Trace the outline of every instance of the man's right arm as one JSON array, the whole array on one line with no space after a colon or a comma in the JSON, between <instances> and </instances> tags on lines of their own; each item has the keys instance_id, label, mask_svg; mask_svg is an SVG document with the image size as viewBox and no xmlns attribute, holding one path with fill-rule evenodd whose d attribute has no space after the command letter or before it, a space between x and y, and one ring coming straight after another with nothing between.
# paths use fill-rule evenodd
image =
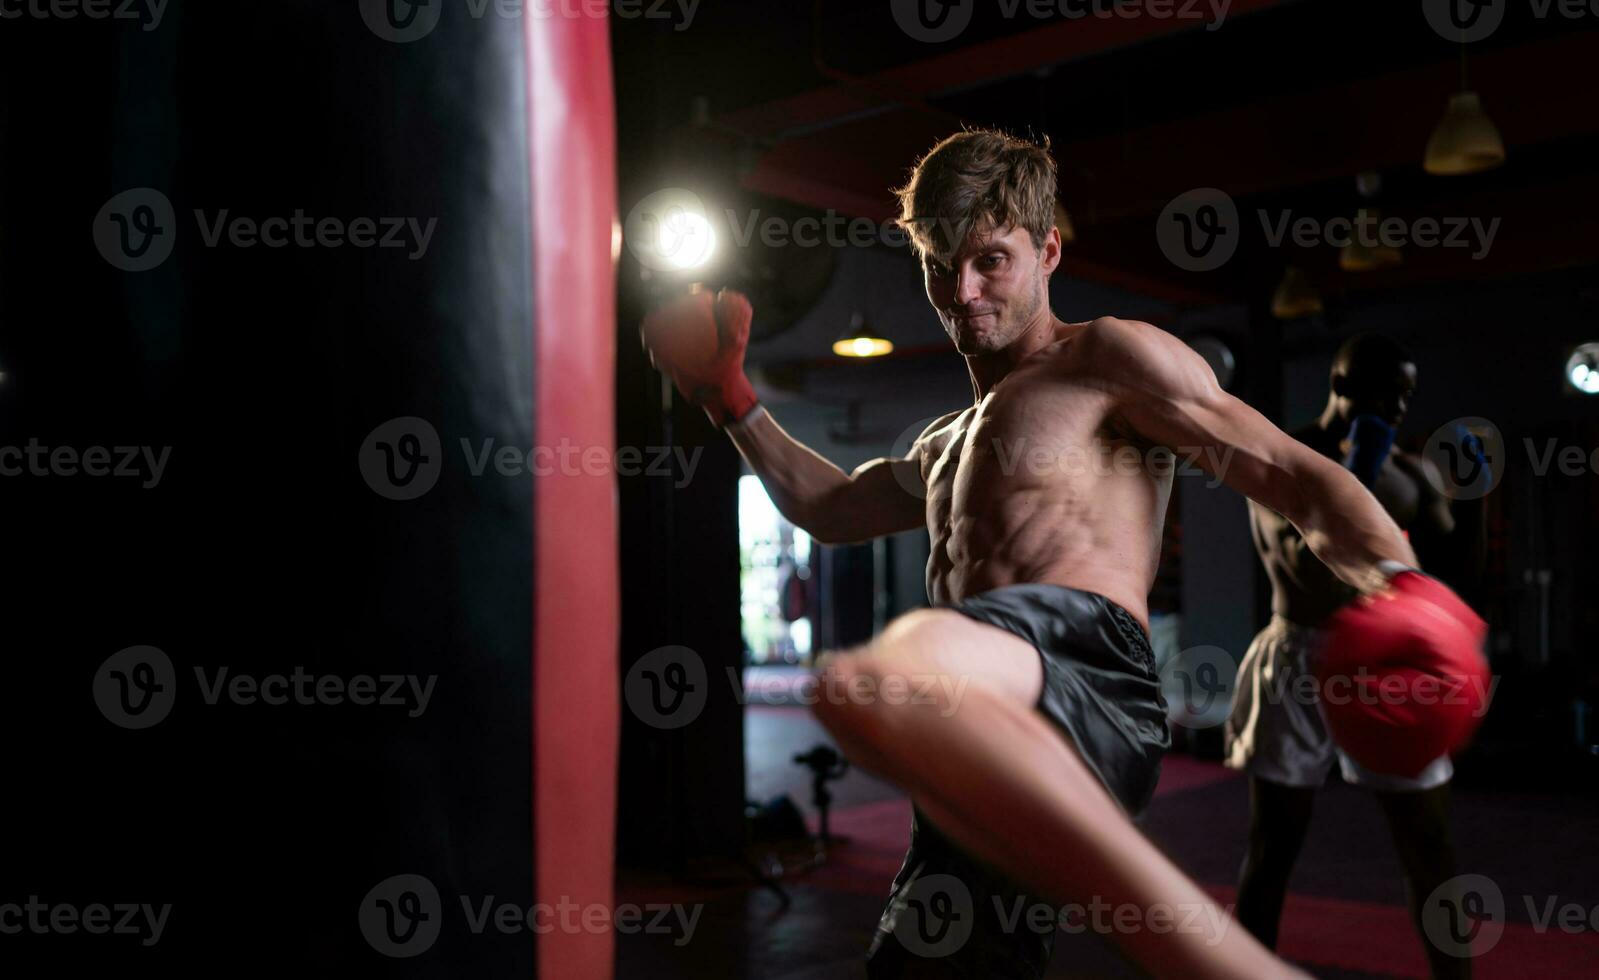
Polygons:
<instances>
[{"instance_id":1,"label":"man's right arm","mask_svg":"<svg viewBox=\"0 0 1599 980\"><path fill-rule=\"evenodd\" d=\"M703 407L712 422L727 431L764 486L781 514L823 544L852 543L919 527L925 524L925 496L918 459L919 446L913 446L908 459L876 459L847 474L785 433L760 405L742 367L754 312L746 296L726 288L714 296L701 289L676 297L645 317L640 334L654 364L669 376L684 398Z\"/></svg>"},{"instance_id":2,"label":"man's right arm","mask_svg":"<svg viewBox=\"0 0 1599 980\"><path fill-rule=\"evenodd\" d=\"M724 428L758 477L781 515L825 545L854 543L926 526L926 503L918 456L919 444L913 445L909 458L877 458L848 474L786 433L764 409L758 409L741 421Z\"/></svg>"}]
</instances>

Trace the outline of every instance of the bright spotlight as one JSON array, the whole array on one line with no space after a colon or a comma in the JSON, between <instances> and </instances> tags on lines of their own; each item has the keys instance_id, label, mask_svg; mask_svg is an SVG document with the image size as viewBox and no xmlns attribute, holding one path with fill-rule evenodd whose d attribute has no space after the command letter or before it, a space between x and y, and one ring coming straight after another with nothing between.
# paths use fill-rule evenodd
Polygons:
<instances>
[{"instance_id":1,"label":"bright spotlight","mask_svg":"<svg viewBox=\"0 0 1599 980\"><path fill-rule=\"evenodd\" d=\"M708 262L715 249L715 236L713 228L703 214L683 209L674 209L659 227L656 244L657 252L671 267L682 270L701 267Z\"/></svg>"},{"instance_id":2,"label":"bright spotlight","mask_svg":"<svg viewBox=\"0 0 1599 980\"><path fill-rule=\"evenodd\" d=\"M692 192L679 188L668 188L652 193L635 205L624 222L623 239L640 263L648 269L671 272L698 269L709 263L715 251L716 235L703 201Z\"/></svg>"},{"instance_id":3,"label":"bright spotlight","mask_svg":"<svg viewBox=\"0 0 1599 980\"><path fill-rule=\"evenodd\" d=\"M1599 342L1590 342L1581 345L1571 354L1566 366L1566 376L1571 385L1584 394L1590 395L1599 394Z\"/></svg>"}]
</instances>

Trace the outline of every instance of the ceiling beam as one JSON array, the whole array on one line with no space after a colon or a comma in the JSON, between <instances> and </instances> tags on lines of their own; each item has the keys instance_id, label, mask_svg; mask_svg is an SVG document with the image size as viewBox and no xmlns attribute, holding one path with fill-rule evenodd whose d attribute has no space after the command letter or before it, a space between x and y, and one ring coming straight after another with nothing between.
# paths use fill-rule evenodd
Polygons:
<instances>
[{"instance_id":1,"label":"ceiling beam","mask_svg":"<svg viewBox=\"0 0 1599 980\"><path fill-rule=\"evenodd\" d=\"M1047 26L965 46L948 46L931 57L786 98L718 115L715 123L760 139L781 139L791 133L809 133L834 123L864 121L877 113L899 109L903 100L935 98L987 85L1044 68L1108 52L1186 31L1204 30L1206 21L1191 18L1142 16L1059 20ZM1283 5L1292 0L1230 0L1227 16L1228 21Z\"/></svg>"}]
</instances>

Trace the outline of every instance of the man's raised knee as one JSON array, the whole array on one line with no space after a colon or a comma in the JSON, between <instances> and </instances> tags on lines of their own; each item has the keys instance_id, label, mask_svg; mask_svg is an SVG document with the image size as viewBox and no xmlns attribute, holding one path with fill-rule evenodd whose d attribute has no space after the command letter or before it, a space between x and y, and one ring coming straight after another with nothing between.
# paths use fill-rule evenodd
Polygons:
<instances>
[{"instance_id":1,"label":"man's raised knee","mask_svg":"<svg viewBox=\"0 0 1599 980\"><path fill-rule=\"evenodd\" d=\"M935 671L918 668L914 657L881 650L874 645L858 653L830 654L819 658L814 672L813 713L827 726L849 725L862 734L879 733L899 709L914 705L935 706L947 709L964 689L964 684L957 684Z\"/></svg>"},{"instance_id":2,"label":"man's raised knee","mask_svg":"<svg viewBox=\"0 0 1599 980\"><path fill-rule=\"evenodd\" d=\"M821 720L830 726L849 722L869 700L868 689L875 686L875 666L864 663L866 658L860 651L823 654L819 657L813 675L815 686L813 693L812 712Z\"/></svg>"}]
</instances>

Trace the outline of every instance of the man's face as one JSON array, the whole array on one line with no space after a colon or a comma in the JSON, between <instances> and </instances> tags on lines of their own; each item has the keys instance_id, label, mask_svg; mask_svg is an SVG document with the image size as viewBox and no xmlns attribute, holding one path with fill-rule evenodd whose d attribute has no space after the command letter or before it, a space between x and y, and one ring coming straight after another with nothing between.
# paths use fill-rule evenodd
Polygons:
<instances>
[{"instance_id":1,"label":"man's face","mask_svg":"<svg viewBox=\"0 0 1599 980\"><path fill-rule=\"evenodd\" d=\"M1059 263L1060 251L1058 232L1052 228L1042 250L1036 249L1026 229L1008 228L997 231L974 230L946 266L933 256L923 257L926 292L959 353L969 356L998 352L1017 340L1047 301L1047 277Z\"/></svg>"},{"instance_id":2,"label":"man's face","mask_svg":"<svg viewBox=\"0 0 1599 980\"><path fill-rule=\"evenodd\" d=\"M1375 415L1396 427L1402 422L1417 386L1417 370L1415 364L1407 362L1378 369L1355 367L1348 373L1335 377L1335 393L1339 396L1338 409L1343 421L1348 422L1361 415Z\"/></svg>"}]
</instances>

